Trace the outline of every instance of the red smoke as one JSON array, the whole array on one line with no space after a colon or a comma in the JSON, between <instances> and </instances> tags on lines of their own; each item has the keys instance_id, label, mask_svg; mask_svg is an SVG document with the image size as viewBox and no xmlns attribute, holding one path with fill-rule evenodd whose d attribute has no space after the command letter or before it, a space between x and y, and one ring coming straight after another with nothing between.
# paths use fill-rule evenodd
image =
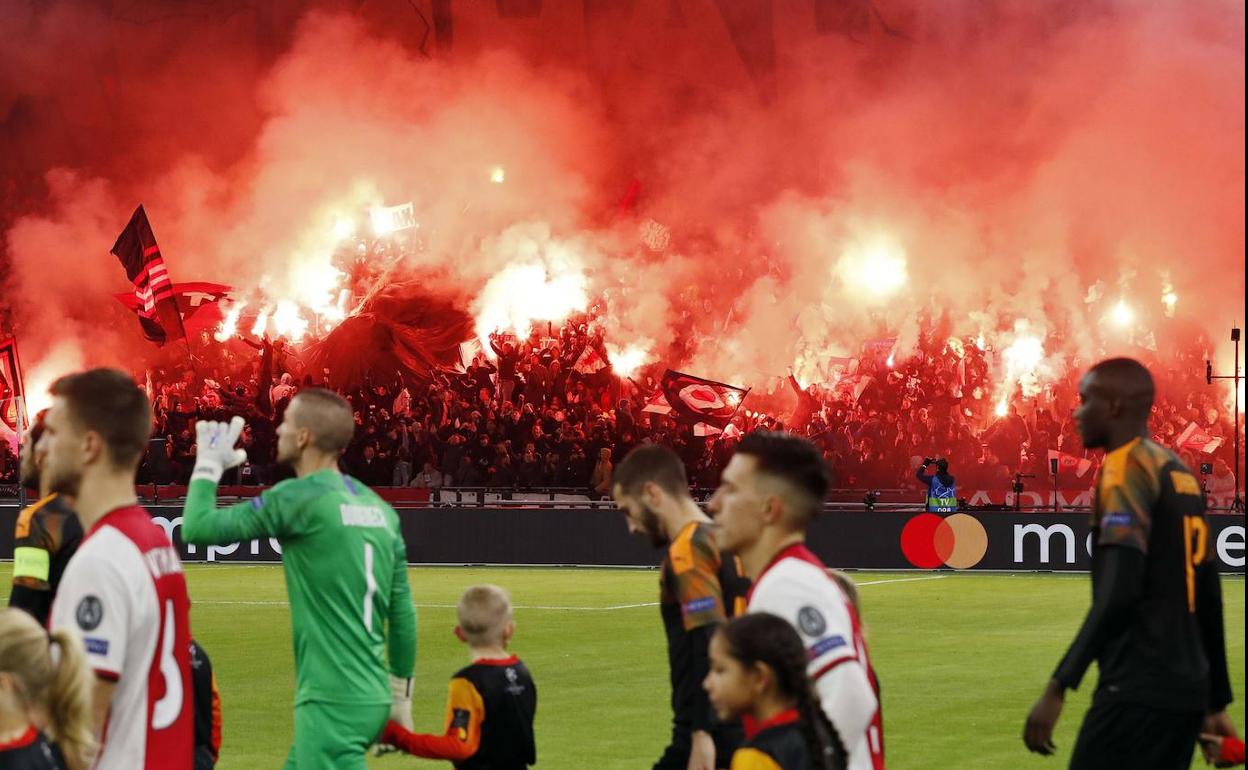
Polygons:
<instances>
[{"instance_id":1,"label":"red smoke","mask_svg":"<svg viewBox=\"0 0 1248 770\"><path fill-rule=\"evenodd\" d=\"M455 4L453 50L425 35L430 3L356 4L222 4L146 3L143 19L111 19L98 3L6 4L0 11L8 41L0 56L0 110L5 152L5 292L29 367L61 340L81 349L83 362L133 364L154 355L110 293L126 289L124 275L107 250L136 203L144 202L175 280L209 280L280 296L299 292L328 256L333 217L370 206L413 201L425 247L406 267L470 309L487 282L524 253L576 252L593 296L607 295L607 338L622 349L643 340L662 359L679 329L695 336L686 366L700 375L760 386L792 365L813 378L823 356L852 353L863 339L896 335L904 357L924 315L946 319L951 333L979 335L1005 348L1022 328L1044 340L1049 371L1109 353L1133 352L1150 331L1160 346L1199 327L1217 341L1244 315L1244 19L1241 7L1225 2L883 2L840 34L818 35L810 4L773 3L770 36L735 38L716 0L638 0L587 18L577 4L546 1L537 19L500 19L494 3ZM880 249L904 259L906 284L879 297L861 285ZM661 256L643 246L638 231L649 218L670 229L671 243ZM1138 328L1122 329L1101 319L1122 299L1137 313ZM1178 296L1174 322L1164 319L1164 287Z\"/></svg>"}]
</instances>

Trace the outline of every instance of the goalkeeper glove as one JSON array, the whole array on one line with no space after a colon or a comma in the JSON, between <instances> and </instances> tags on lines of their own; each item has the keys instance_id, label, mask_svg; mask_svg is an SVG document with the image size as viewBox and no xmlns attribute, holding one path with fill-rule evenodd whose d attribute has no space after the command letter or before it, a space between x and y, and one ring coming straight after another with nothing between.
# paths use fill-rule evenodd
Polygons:
<instances>
[{"instance_id":1,"label":"goalkeeper glove","mask_svg":"<svg viewBox=\"0 0 1248 770\"><path fill-rule=\"evenodd\" d=\"M412 677L397 677L390 675L390 681L392 696L392 703L389 718L390 722L397 723L409 732L414 731L414 724L412 716ZM400 750L395 746L384 741L384 732L374 747L374 756L380 757Z\"/></svg>"},{"instance_id":2,"label":"goalkeeper glove","mask_svg":"<svg viewBox=\"0 0 1248 770\"><path fill-rule=\"evenodd\" d=\"M390 680L392 695L392 704L389 718L411 732L414 728L412 713L412 685L413 679L409 677L398 677L391 675Z\"/></svg>"},{"instance_id":3,"label":"goalkeeper glove","mask_svg":"<svg viewBox=\"0 0 1248 770\"><path fill-rule=\"evenodd\" d=\"M236 416L228 423L209 421L200 421L196 422L197 452L194 466L191 476L192 480L203 479L217 483L227 469L240 465L247 459L246 450L235 447L244 427L244 419L240 416Z\"/></svg>"}]
</instances>

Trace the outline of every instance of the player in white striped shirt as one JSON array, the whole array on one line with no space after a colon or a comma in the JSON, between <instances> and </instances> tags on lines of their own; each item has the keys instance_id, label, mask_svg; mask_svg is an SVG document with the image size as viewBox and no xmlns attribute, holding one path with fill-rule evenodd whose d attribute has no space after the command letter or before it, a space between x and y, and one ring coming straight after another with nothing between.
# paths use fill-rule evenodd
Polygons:
<instances>
[{"instance_id":1,"label":"player in white striped shirt","mask_svg":"<svg viewBox=\"0 0 1248 770\"><path fill-rule=\"evenodd\" d=\"M884 750L878 684L872 668L855 607L821 561L805 545L806 530L823 503L830 481L827 464L812 443L788 434L759 431L745 436L722 475L721 484L707 506L717 525L717 539L721 549L733 551L741 558L745 574L753 580L747 612L768 612L787 619L799 633L807 647L808 671L823 708L849 752L849 770L884 770Z\"/></svg>"}]
</instances>

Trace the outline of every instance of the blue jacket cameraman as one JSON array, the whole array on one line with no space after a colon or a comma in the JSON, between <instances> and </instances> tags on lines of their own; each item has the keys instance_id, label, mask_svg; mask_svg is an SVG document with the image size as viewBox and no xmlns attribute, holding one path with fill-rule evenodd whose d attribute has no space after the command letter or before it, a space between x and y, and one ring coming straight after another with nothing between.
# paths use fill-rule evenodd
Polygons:
<instances>
[{"instance_id":1,"label":"blue jacket cameraman","mask_svg":"<svg viewBox=\"0 0 1248 770\"><path fill-rule=\"evenodd\" d=\"M925 510L932 513L952 513L957 511L958 507L956 484L955 478L948 473L948 461L944 458L937 459L929 458L924 458L923 462L916 472L916 479L927 487ZM934 475L927 475L928 466L935 464L937 471Z\"/></svg>"}]
</instances>

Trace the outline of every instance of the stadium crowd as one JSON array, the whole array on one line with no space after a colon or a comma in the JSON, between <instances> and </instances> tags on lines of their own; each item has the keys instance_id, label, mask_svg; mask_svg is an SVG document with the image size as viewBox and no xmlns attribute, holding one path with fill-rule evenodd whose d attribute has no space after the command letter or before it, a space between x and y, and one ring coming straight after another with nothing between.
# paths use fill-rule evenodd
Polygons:
<instances>
[{"instance_id":1,"label":"stadium crowd","mask_svg":"<svg viewBox=\"0 0 1248 770\"><path fill-rule=\"evenodd\" d=\"M832 381L803 387L793 375L750 393L729 430L708 435L646 408L648 397L657 391L664 367L652 364L630 378L617 376L609 366L595 371L577 364L588 345L608 359L591 316L581 316L524 340L496 337L491 355L479 354L462 373L437 373L428 381L407 381L397 376L346 389L359 429L342 462L345 469L369 485L422 487L565 488L602 496L608 493L612 464L641 442L671 445L684 460L694 486L713 487L742 433L757 427L782 427L811 438L831 464L837 489L904 489L916 486L913 471L923 457L946 457L962 489L1007 490L1018 473L1047 478L1049 449L1084 457L1070 413L1077 404L1077 366L1027 399L1013 398L1005 414L998 414L991 352L934 334L921 335L915 351L890 365L887 356L865 343L850 371L836 371ZM139 482L185 484L194 458L194 421L242 414L249 424L243 442L253 460L238 471L240 484L272 484L288 472L274 464L275 430L285 405L301 385L326 385L329 372L307 373L294 348L279 341L271 346L271 364L245 345L205 345L197 368L155 370L148 375L156 412L156 441L140 469ZM1220 389L1207 386L1203 377L1204 349L1198 339L1190 346L1142 356L1157 374L1161 387L1152 425L1158 441L1172 446L1189 422L1223 443L1211 454L1181 449L1190 468L1211 462L1214 471L1205 480L1212 494L1228 493L1233 488L1230 415ZM1091 484L1091 468L1064 483L1066 489ZM14 461L0 457L5 480L12 481Z\"/></svg>"}]
</instances>

